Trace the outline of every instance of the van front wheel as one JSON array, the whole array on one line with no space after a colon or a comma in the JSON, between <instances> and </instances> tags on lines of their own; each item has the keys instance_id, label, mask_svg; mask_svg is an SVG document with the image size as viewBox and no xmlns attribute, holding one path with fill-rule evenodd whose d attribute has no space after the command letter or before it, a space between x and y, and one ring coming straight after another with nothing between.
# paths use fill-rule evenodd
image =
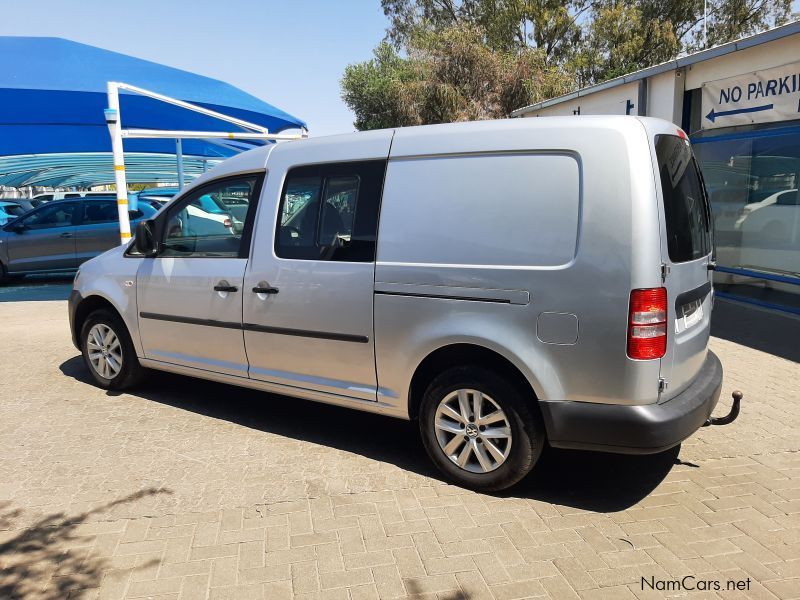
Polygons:
<instances>
[{"instance_id":1,"label":"van front wheel","mask_svg":"<svg viewBox=\"0 0 800 600\"><path fill-rule=\"evenodd\" d=\"M462 486L481 491L496 491L510 487L526 476L541 455L545 439L544 428L536 408L519 388L493 371L477 366L466 366L449 369L434 379L425 391L420 409L420 426L423 442L429 455L438 468L450 479Z\"/></svg>"},{"instance_id":2,"label":"van front wheel","mask_svg":"<svg viewBox=\"0 0 800 600\"><path fill-rule=\"evenodd\" d=\"M122 390L133 386L141 379L143 372L125 324L119 316L107 309L98 309L88 316L81 330L81 348L84 361L95 383L102 388L112 390Z\"/></svg>"}]
</instances>

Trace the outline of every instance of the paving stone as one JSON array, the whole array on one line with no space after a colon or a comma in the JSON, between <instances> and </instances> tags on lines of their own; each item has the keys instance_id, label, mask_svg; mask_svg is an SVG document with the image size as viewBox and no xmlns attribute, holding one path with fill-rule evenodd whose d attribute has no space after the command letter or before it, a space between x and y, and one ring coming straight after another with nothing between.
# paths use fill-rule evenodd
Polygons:
<instances>
[{"instance_id":1,"label":"paving stone","mask_svg":"<svg viewBox=\"0 0 800 600\"><path fill-rule=\"evenodd\" d=\"M439 481L417 444L413 424L168 375L152 374L152 383L125 394L109 395L88 384L68 335L64 303L0 303L4 342L0 351L0 453L0 543L3 549L0 588L18 596L54 600L63 596L87 598L338 599L574 598L664 598L642 588L642 576L668 581L688 574L707 579L751 579L750 598L795 598L800 590L800 544L797 536L800 507L800 438L795 425L800 417L800 370L795 363L715 337L710 343L727 370L718 415L725 411L734 386L746 393L739 420L730 426L703 428L681 446L677 465L662 457L616 457L550 452L554 467L505 495L477 494ZM378 424L389 432L386 439L364 440L357 434ZM14 364L25 364L27 378L14 377ZM718 597L695 592L691 598Z\"/></svg>"}]
</instances>

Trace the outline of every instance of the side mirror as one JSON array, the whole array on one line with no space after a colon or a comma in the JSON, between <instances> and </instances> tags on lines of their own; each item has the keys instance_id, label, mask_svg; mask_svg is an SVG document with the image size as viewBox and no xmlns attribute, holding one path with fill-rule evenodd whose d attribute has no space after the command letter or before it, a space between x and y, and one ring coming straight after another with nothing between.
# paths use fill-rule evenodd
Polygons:
<instances>
[{"instance_id":1,"label":"side mirror","mask_svg":"<svg viewBox=\"0 0 800 600\"><path fill-rule=\"evenodd\" d=\"M13 222L5 228L15 233L20 234L29 228L23 223L21 222Z\"/></svg>"},{"instance_id":2,"label":"side mirror","mask_svg":"<svg viewBox=\"0 0 800 600\"><path fill-rule=\"evenodd\" d=\"M158 249L155 234L155 222L151 219L138 222L135 231L134 246L138 252L145 256L156 256Z\"/></svg>"}]
</instances>

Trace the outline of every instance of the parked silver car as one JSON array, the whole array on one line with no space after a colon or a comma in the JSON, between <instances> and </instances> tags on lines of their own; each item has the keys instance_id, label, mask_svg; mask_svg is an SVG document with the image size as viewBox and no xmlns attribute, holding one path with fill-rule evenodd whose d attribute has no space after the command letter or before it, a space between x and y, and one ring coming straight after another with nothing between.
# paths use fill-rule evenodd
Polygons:
<instances>
[{"instance_id":1,"label":"parked silver car","mask_svg":"<svg viewBox=\"0 0 800 600\"><path fill-rule=\"evenodd\" d=\"M498 490L516 483L535 465L546 442L556 447L639 453L659 452L681 442L707 421L718 399L722 378L721 362L707 349L712 304L710 215L705 191L686 135L670 123L643 117L579 117L452 124L378 131L284 143L247 152L222 163L172 200L155 218L138 224L134 241L84 264L76 278L69 308L73 339L97 385L120 390L137 382L148 367L419 421L422 439L433 461L452 480L475 489ZM242 217L243 227L190 232L179 224L205 194Z\"/></svg>"},{"instance_id":2,"label":"parked silver car","mask_svg":"<svg viewBox=\"0 0 800 600\"><path fill-rule=\"evenodd\" d=\"M0 281L6 277L42 272L74 271L84 262L119 244L119 224L116 198L112 196L95 196L49 202L5 224L0 231ZM143 202L139 209L128 213L134 222L155 216L157 209Z\"/></svg>"}]
</instances>

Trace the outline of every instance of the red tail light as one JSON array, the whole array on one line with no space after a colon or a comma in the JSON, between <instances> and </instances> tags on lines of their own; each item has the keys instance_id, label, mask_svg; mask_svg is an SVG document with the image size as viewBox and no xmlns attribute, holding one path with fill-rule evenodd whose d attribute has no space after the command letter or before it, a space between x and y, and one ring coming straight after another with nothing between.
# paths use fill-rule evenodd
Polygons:
<instances>
[{"instance_id":1,"label":"red tail light","mask_svg":"<svg viewBox=\"0 0 800 600\"><path fill-rule=\"evenodd\" d=\"M668 310L666 289L662 288L638 289L631 291L629 315L627 345L627 353L630 358L644 360L662 358L666 352L667 334L667 318Z\"/></svg>"}]
</instances>

